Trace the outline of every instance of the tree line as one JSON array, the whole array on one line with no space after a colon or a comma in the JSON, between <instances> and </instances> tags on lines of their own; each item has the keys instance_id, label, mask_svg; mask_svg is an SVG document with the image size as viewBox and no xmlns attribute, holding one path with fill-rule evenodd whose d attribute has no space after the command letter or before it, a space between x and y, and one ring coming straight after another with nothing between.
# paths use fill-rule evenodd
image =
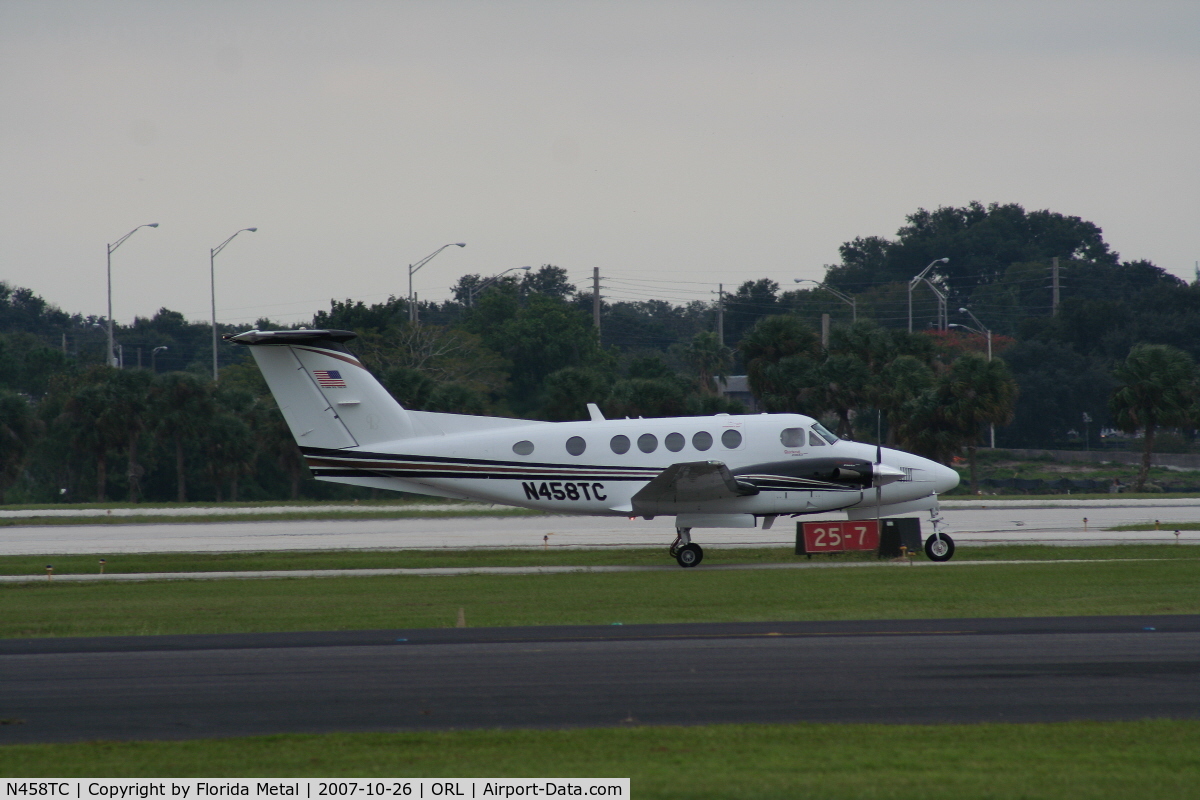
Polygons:
<instances>
[{"instance_id":1,"label":"tree line","mask_svg":"<svg viewBox=\"0 0 1200 800\"><path fill-rule=\"evenodd\" d=\"M586 403L597 402L607 416L667 416L744 411L719 390L729 374L746 374L757 402L769 411L797 411L824 418L842 436L886 443L946 461L963 451L970 458L991 427L999 447L1087 447L1101 428L1141 431L1147 448L1161 442L1164 427L1191 433L1195 392L1192 366L1200 346L1200 291L1145 261L1124 261L1105 244L1100 227L1077 218L1010 205L972 205L913 213L894 238L870 236L842 244L840 264L827 265L824 283L854 300L856 324L845 301L820 286L785 290L767 278L746 282L716 302L601 301L601 336L592 323L593 295L570 284L565 270L551 264L517 274L461 276L445 303L421 302L412 325L405 300L393 297L379 304L334 299L305 326L354 330L356 352L402 405L417 409L559 420L587 418ZM0 286L0 501L234 499L358 496L364 491L301 480L307 472L244 347L221 346L220 382L211 382L210 327L168 309L115 328L125 369L104 366L106 320L64 313L28 290ZM913 332L908 331L908 281L934 260L928 278L945 296L956 326L940 330L934 294L922 285L912 294ZM823 313L835 320L827 343L818 334ZM1060 302L1053 302L1052 271L1056 262ZM972 309L975 319L955 315L959 306ZM290 327L259 319L259 329ZM992 333L989 350L980 323Z\"/></svg>"}]
</instances>

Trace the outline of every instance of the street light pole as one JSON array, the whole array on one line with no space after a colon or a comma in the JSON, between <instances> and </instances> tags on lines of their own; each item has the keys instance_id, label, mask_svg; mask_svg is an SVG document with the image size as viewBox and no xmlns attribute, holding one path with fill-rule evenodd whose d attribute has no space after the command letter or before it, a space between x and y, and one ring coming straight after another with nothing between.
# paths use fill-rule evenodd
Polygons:
<instances>
[{"instance_id":1,"label":"street light pole","mask_svg":"<svg viewBox=\"0 0 1200 800\"><path fill-rule=\"evenodd\" d=\"M215 307L215 256L219 253L241 232L257 232L256 226L239 230L229 237L215 248L210 249L210 275L212 327L212 359L213 381L218 382L218 346L217 321Z\"/></svg>"},{"instance_id":2,"label":"street light pole","mask_svg":"<svg viewBox=\"0 0 1200 800\"><path fill-rule=\"evenodd\" d=\"M837 298L850 305L852 309L852 322L856 323L857 319L856 312L856 299L849 296L823 283L809 279L794 279L794 283L810 282L836 296Z\"/></svg>"},{"instance_id":3,"label":"street light pole","mask_svg":"<svg viewBox=\"0 0 1200 800\"><path fill-rule=\"evenodd\" d=\"M169 349L169 347L164 345L165 346L158 346L152 349L151 354L151 372L157 374L156 363L156 357L158 353Z\"/></svg>"},{"instance_id":4,"label":"street light pole","mask_svg":"<svg viewBox=\"0 0 1200 800\"><path fill-rule=\"evenodd\" d=\"M112 305L111 254L141 227L157 228L159 223L151 223L138 226L113 243L107 245L107 364L114 367L118 365L114 347L114 335Z\"/></svg>"},{"instance_id":5,"label":"street light pole","mask_svg":"<svg viewBox=\"0 0 1200 800\"><path fill-rule=\"evenodd\" d=\"M992 332L982 324L982 323L975 314L963 306L958 312L967 314L975 322L979 329L971 328L969 326L957 325L954 327L962 327L977 333L985 333L987 344L988 363L992 362ZM995 450L995 438L994 423L989 423L990 447Z\"/></svg>"},{"instance_id":6,"label":"street light pole","mask_svg":"<svg viewBox=\"0 0 1200 800\"><path fill-rule=\"evenodd\" d=\"M429 255L414 264L408 265L408 290L409 322L415 324L417 319L415 300L413 290L413 274L417 271L443 250L451 246L465 247L467 243L461 242L446 244L439 248Z\"/></svg>"},{"instance_id":7,"label":"street light pole","mask_svg":"<svg viewBox=\"0 0 1200 800\"><path fill-rule=\"evenodd\" d=\"M481 293L484 289L498 281L501 277L509 272L520 270L531 270L532 266L521 266L523 267L510 268L500 273L476 287L468 290L467 304L468 308L473 307L473 298Z\"/></svg>"},{"instance_id":8,"label":"street light pole","mask_svg":"<svg viewBox=\"0 0 1200 800\"><path fill-rule=\"evenodd\" d=\"M949 263L949 257L933 261L920 273L911 280L908 285L908 332L911 333L913 329L912 304L912 290L919 282L924 281L933 289L939 298L939 311L945 306L945 299L932 283L927 280L926 276L935 265Z\"/></svg>"}]
</instances>

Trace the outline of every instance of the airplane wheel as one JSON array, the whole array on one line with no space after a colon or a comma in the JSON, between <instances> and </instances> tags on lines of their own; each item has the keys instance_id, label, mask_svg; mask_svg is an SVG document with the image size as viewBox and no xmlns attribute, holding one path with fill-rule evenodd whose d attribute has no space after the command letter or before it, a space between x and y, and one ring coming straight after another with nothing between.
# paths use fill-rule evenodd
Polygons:
<instances>
[{"instance_id":1,"label":"airplane wheel","mask_svg":"<svg viewBox=\"0 0 1200 800\"><path fill-rule=\"evenodd\" d=\"M701 547L695 543L691 543L680 548L676 555L676 559L681 567L688 568L698 565L703 560L703 551Z\"/></svg>"},{"instance_id":2,"label":"airplane wheel","mask_svg":"<svg viewBox=\"0 0 1200 800\"><path fill-rule=\"evenodd\" d=\"M940 537L936 535L929 536L925 543L924 549L929 559L936 562L943 562L948 561L952 558L955 551L955 546L953 540L945 534L941 534Z\"/></svg>"}]
</instances>

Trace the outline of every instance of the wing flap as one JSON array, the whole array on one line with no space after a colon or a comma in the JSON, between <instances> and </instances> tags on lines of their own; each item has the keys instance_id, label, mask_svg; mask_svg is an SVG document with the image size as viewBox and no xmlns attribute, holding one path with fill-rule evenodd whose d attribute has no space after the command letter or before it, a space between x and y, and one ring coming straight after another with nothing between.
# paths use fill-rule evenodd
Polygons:
<instances>
[{"instance_id":1,"label":"wing flap","mask_svg":"<svg viewBox=\"0 0 1200 800\"><path fill-rule=\"evenodd\" d=\"M751 485L739 482L723 462L714 461L676 463L665 469L632 497L633 510L639 515L652 514L671 514L676 512L678 504L691 504L699 502L733 498L758 494L759 490Z\"/></svg>"}]
</instances>

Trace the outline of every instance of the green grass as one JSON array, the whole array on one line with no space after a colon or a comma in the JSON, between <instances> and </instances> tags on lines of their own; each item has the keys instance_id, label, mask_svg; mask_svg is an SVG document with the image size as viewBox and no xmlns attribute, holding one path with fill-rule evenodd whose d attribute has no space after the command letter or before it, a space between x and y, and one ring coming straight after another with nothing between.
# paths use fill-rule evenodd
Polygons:
<instances>
[{"instance_id":1,"label":"green grass","mask_svg":"<svg viewBox=\"0 0 1200 800\"><path fill-rule=\"evenodd\" d=\"M469 626L751 621L1200 613L1200 559L1178 559L1076 563L806 570L679 570L631 573L430 577L381 577L125 583L36 582L0 585L0 637L74 636L451 627L461 607Z\"/></svg>"},{"instance_id":2,"label":"green grass","mask_svg":"<svg viewBox=\"0 0 1200 800\"><path fill-rule=\"evenodd\" d=\"M555 730L473 731L423 733L290 735L202 741L11 745L0 747L0 774L15 777L414 777L629 777L634 798L1075 798L1192 798L1200 796L1200 722L1152 720L1143 722L908 726L799 724Z\"/></svg>"},{"instance_id":3,"label":"green grass","mask_svg":"<svg viewBox=\"0 0 1200 800\"><path fill-rule=\"evenodd\" d=\"M180 572L318 570L538 566L661 566L673 564L664 546L635 548L620 547L584 550L557 548L542 549L390 550L269 552L47 555L0 556L0 575L44 575L46 564L53 564L55 575L99 573L99 558L106 559L105 574ZM955 559L962 561L1114 559L1200 559L1200 548L1164 544L1061 547L1042 545L1002 545L960 548ZM706 564L717 564L877 562L874 553L821 554L808 561L788 547L760 547L756 548L711 548L706 551Z\"/></svg>"}]
</instances>

